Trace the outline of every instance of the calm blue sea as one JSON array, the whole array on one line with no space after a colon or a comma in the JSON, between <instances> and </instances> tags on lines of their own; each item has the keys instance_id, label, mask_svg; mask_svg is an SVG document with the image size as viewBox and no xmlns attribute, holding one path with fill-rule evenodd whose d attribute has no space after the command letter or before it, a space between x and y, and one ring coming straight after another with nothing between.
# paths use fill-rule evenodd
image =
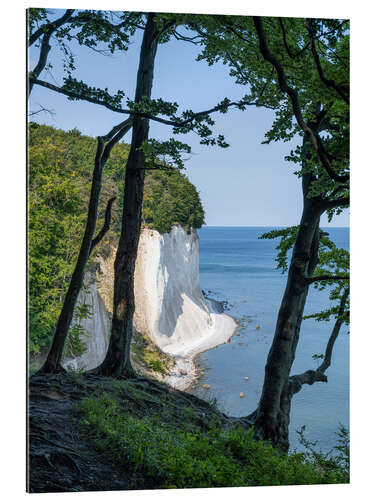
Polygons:
<instances>
[{"instance_id":1,"label":"calm blue sea","mask_svg":"<svg viewBox=\"0 0 375 500\"><path fill-rule=\"evenodd\" d=\"M199 385L193 392L200 397L208 399L216 398L219 408L231 415L242 416L249 414L256 408L263 382L265 362L272 341L278 311L287 278L277 270L275 261L277 240L259 240L259 235L273 228L251 227L204 227L198 231L200 239L200 273L201 289L212 292L212 297L218 300L227 300L232 307L227 312L236 319L243 318L247 324L230 342L202 354L197 360L206 372L200 382L212 385L208 391ZM328 383L317 383L312 386L305 386L293 399L291 416L290 433L291 448L301 449L296 432L302 425L306 426L305 436L310 440L317 441L320 448L326 452L337 444L336 435L340 424L349 427L349 336L347 327L343 327L335 344L331 367L327 371ZM332 328L332 323L318 322L310 319L303 322L295 361L292 370L292 374L315 368L318 364L311 355L324 353L326 342ZM318 291L310 287L305 313L312 313L328 307L328 293ZM349 228L325 228L336 245L349 250ZM239 397L240 392L246 393L244 398ZM244 381L246 375L250 380Z\"/></svg>"}]
</instances>

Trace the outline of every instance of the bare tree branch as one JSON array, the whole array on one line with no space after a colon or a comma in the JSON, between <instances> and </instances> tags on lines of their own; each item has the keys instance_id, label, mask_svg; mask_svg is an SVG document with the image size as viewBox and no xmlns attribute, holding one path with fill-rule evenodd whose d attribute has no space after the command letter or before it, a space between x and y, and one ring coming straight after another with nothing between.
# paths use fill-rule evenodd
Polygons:
<instances>
[{"instance_id":1,"label":"bare tree branch","mask_svg":"<svg viewBox=\"0 0 375 500\"><path fill-rule=\"evenodd\" d=\"M340 301L340 305L338 313L338 317L336 321L327 344L325 354L323 361L317 370L323 373L327 370L331 363L333 348L343 322L343 317L347 300L349 295L349 288L345 288L345 289Z\"/></svg>"},{"instance_id":2,"label":"bare tree branch","mask_svg":"<svg viewBox=\"0 0 375 500\"><path fill-rule=\"evenodd\" d=\"M105 220L102 228L98 234L92 241L89 253L90 256L94 248L103 238L109 229L110 227L111 213L112 205L116 198L117 197L113 197L108 200L105 212Z\"/></svg>"},{"instance_id":3,"label":"bare tree branch","mask_svg":"<svg viewBox=\"0 0 375 500\"><path fill-rule=\"evenodd\" d=\"M41 108L39 110L30 112L28 115L28 117L30 117L40 113L43 112L49 113L51 116L55 115L55 112L52 110L45 108L41 105L38 102L38 106Z\"/></svg>"},{"instance_id":4,"label":"bare tree branch","mask_svg":"<svg viewBox=\"0 0 375 500\"><path fill-rule=\"evenodd\" d=\"M331 363L333 348L341 328L344 321L343 317L347 300L349 293L349 288L346 288L341 296L340 305L338 313L338 317L336 321L326 346L325 354L321 365L315 370L308 370L301 374L292 376L289 378L288 389L290 399L295 394L301 390L303 384L307 384L311 385L316 382L327 382L328 378L325 374Z\"/></svg>"}]
</instances>

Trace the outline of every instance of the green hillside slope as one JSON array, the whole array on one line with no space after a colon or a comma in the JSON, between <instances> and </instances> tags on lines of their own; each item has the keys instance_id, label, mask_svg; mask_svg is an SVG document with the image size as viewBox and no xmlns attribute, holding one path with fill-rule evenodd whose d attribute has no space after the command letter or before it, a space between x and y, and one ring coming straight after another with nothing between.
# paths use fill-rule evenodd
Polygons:
<instances>
[{"instance_id":1,"label":"green hillside slope","mask_svg":"<svg viewBox=\"0 0 375 500\"><path fill-rule=\"evenodd\" d=\"M29 308L29 347L31 353L36 354L50 343L55 326L78 252L84 229L96 147L96 139L82 135L78 130L64 131L48 126L31 123L29 127L28 196ZM151 171L146 174L142 225L158 230L162 233L169 232L173 224L181 224L188 230L201 227L204 222L204 213L198 192L185 175L179 172ZM116 245L120 229L124 172L130 145L119 143L113 148L112 153L104 169L97 228L102 226L106 204L109 198L117 196L113 206L111 229L95 250L92 260L98 252L105 255L109 248ZM73 334L68 342L70 351L79 353L79 340L75 343Z\"/></svg>"}]
</instances>

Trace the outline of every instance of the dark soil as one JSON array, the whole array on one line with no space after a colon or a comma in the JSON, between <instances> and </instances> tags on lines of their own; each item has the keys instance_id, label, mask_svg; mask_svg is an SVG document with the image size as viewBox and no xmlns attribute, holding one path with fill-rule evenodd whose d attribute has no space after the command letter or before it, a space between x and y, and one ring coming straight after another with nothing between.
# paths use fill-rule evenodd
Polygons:
<instances>
[{"instance_id":1,"label":"dark soil","mask_svg":"<svg viewBox=\"0 0 375 500\"><path fill-rule=\"evenodd\" d=\"M113 490L129 489L129 474L126 469L113 464L106 456L97 452L82 434L80 428L75 411L75 405L85 394L65 376L52 376L34 377L29 388L29 429L28 492L47 492Z\"/></svg>"},{"instance_id":2,"label":"dark soil","mask_svg":"<svg viewBox=\"0 0 375 500\"><path fill-rule=\"evenodd\" d=\"M152 489L153 484L147 484L128 466L114 463L110 456L97 450L84 433L80 424L76 406L83 397L112 389L113 379L91 375L75 376L67 374L57 375L33 375L29 382L28 429L28 492L65 492ZM178 423L178 413L190 405L199 416L200 424L204 428L214 412L225 423L234 421L218 411L207 403L189 394L174 390L164 384L142 378L133 380L132 384L142 395L138 402L131 391L122 393L121 397L132 401L134 412L139 415L148 414L157 407L158 398L169 401L174 412L174 417ZM239 419L238 424L248 424Z\"/></svg>"}]
</instances>

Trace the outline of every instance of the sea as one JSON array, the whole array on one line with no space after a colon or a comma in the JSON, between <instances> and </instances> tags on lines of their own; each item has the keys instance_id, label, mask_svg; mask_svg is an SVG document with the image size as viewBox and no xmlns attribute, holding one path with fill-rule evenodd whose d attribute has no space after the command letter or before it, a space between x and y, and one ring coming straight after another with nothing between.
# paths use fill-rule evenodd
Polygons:
<instances>
[{"instance_id":1,"label":"sea","mask_svg":"<svg viewBox=\"0 0 375 500\"><path fill-rule=\"evenodd\" d=\"M227 313L239 323L240 327L229 342L201 354L196 360L204 374L196 388L190 391L199 397L216 402L219 409L232 416L245 416L255 410L261 394L266 360L273 338L278 312L286 282L286 275L276 268L277 245L279 240L264 240L258 238L264 233L277 228L263 227L219 227L207 226L198 230L200 241L200 286L208 296L223 303ZM338 445L337 434L341 425L349 429L349 328L343 325L334 347L331 365L326 372L328 382L304 386L293 398L289 431L291 450L304 451L298 432L304 425L304 436L308 441L316 443L315 448L326 453ZM316 354L323 354L334 322L318 322L313 319L307 319L302 322L299 342L291 374L296 374L317 367L319 362L312 357ZM329 291L318 291L311 285L305 308L306 315L326 309L329 305ZM323 228L338 247L349 249L349 228ZM205 389L201 384L210 384L210 390ZM244 398L239 396L242 391Z\"/></svg>"}]
</instances>

